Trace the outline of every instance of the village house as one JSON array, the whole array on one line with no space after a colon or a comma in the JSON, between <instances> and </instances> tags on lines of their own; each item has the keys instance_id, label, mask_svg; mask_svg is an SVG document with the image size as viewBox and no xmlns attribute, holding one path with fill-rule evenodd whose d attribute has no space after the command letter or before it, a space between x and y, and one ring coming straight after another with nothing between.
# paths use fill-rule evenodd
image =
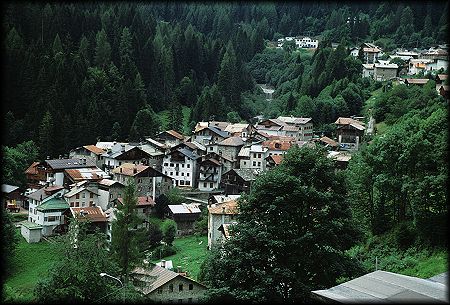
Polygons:
<instances>
[{"instance_id":1,"label":"village house","mask_svg":"<svg viewBox=\"0 0 450 305\"><path fill-rule=\"evenodd\" d=\"M415 75L420 73L420 72L424 73L426 70L427 63L428 64L433 62L433 60L431 59L410 59L408 63L408 70L407 74L411 75Z\"/></svg>"},{"instance_id":2,"label":"village house","mask_svg":"<svg viewBox=\"0 0 450 305\"><path fill-rule=\"evenodd\" d=\"M339 146L338 142L326 136L322 136L322 137L315 139L314 138L314 142L318 143L318 144L323 146L329 149L330 150L338 150Z\"/></svg>"},{"instance_id":3,"label":"village house","mask_svg":"<svg viewBox=\"0 0 450 305\"><path fill-rule=\"evenodd\" d=\"M64 186L65 170L68 169L91 168L96 168L95 162L88 159L75 159L60 159L46 160L42 162L37 163L33 163L26 171L27 178L31 178L28 182L30 185L35 187L37 186L52 185ZM42 178L45 180L37 180Z\"/></svg>"},{"instance_id":4,"label":"village house","mask_svg":"<svg viewBox=\"0 0 450 305\"><path fill-rule=\"evenodd\" d=\"M212 158L207 158L203 157L199 164L198 170L199 174L198 179L198 189L201 191L210 191L219 188L220 184L220 180L222 172L222 163L218 159Z\"/></svg>"},{"instance_id":5,"label":"village house","mask_svg":"<svg viewBox=\"0 0 450 305\"><path fill-rule=\"evenodd\" d=\"M82 181L99 181L105 178L110 178L111 176L97 167L93 167L89 168L67 169L64 172L64 180L63 184L66 188L68 185L73 184Z\"/></svg>"},{"instance_id":6,"label":"village house","mask_svg":"<svg viewBox=\"0 0 450 305\"><path fill-rule=\"evenodd\" d=\"M356 58L358 57L360 48L358 47L353 47L349 49L349 51L350 55Z\"/></svg>"},{"instance_id":7,"label":"village house","mask_svg":"<svg viewBox=\"0 0 450 305\"><path fill-rule=\"evenodd\" d=\"M72 185L70 191L63 195L70 207L92 207L98 205L98 196L99 198L98 189L98 184L94 183L91 184L87 181L81 181L83 182L76 183Z\"/></svg>"},{"instance_id":8,"label":"village house","mask_svg":"<svg viewBox=\"0 0 450 305\"><path fill-rule=\"evenodd\" d=\"M145 161L148 161L144 164L150 166L153 168L160 171L162 170L162 166L163 160L165 153L168 148L167 146L149 138L143 142L138 145L139 148L143 151L148 154L149 158Z\"/></svg>"},{"instance_id":9,"label":"village house","mask_svg":"<svg viewBox=\"0 0 450 305\"><path fill-rule=\"evenodd\" d=\"M420 57L424 59L429 59L436 60L440 59L444 60L448 60L448 51L438 48L430 48L430 49L420 54Z\"/></svg>"},{"instance_id":10,"label":"village house","mask_svg":"<svg viewBox=\"0 0 450 305\"><path fill-rule=\"evenodd\" d=\"M47 186L49 187L44 187L31 193L25 195L25 199L28 203L28 211L29 209L28 220L31 222L36 223L41 218L37 214L36 208L50 199L56 196L56 195L61 196L67 191L64 187L60 186Z\"/></svg>"},{"instance_id":11,"label":"village house","mask_svg":"<svg viewBox=\"0 0 450 305\"><path fill-rule=\"evenodd\" d=\"M67 216L66 212L70 207L60 194L56 194L55 197L50 198L41 204L37 206L34 210L35 216L33 222L37 224L42 226L42 236L48 236L53 235L57 233L66 232L68 227Z\"/></svg>"},{"instance_id":12,"label":"village house","mask_svg":"<svg viewBox=\"0 0 450 305\"><path fill-rule=\"evenodd\" d=\"M153 213L155 205L155 203L152 197L148 196L138 196L137 199L136 209L138 217L142 219L147 219L149 215ZM123 198L119 197L115 202L119 204L123 205ZM117 204L114 206L117 207Z\"/></svg>"},{"instance_id":13,"label":"village house","mask_svg":"<svg viewBox=\"0 0 450 305\"><path fill-rule=\"evenodd\" d=\"M223 131L231 124L230 122L222 121L209 121L208 123L207 121L207 126L210 126L215 127Z\"/></svg>"},{"instance_id":14,"label":"village house","mask_svg":"<svg viewBox=\"0 0 450 305\"><path fill-rule=\"evenodd\" d=\"M287 151L293 144L294 146L296 142L294 138L293 138L285 140L281 140L275 139L262 142L262 147L267 149L266 154L267 155L271 156L272 155L284 155Z\"/></svg>"},{"instance_id":15,"label":"village house","mask_svg":"<svg viewBox=\"0 0 450 305\"><path fill-rule=\"evenodd\" d=\"M26 178L27 184L27 193L37 190L45 186L46 182L46 172L44 166L40 163L42 162L33 162L25 171Z\"/></svg>"},{"instance_id":16,"label":"village house","mask_svg":"<svg viewBox=\"0 0 450 305\"><path fill-rule=\"evenodd\" d=\"M295 138L301 141L308 141L312 139L313 133L313 127L312 118L308 118L288 116L279 116L277 119L283 122L289 126L284 126L283 130L286 132L282 136L290 136ZM298 132L296 129L292 129L292 127L298 127ZM291 129L288 128L291 127Z\"/></svg>"},{"instance_id":17,"label":"village house","mask_svg":"<svg viewBox=\"0 0 450 305\"><path fill-rule=\"evenodd\" d=\"M219 142L229 137L229 133L218 128L219 127L212 126L209 126L205 127L201 127L197 130L194 131L192 136L191 141L195 141L203 145L211 144L214 143Z\"/></svg>"},{"instance_id":18,"label":"village house","mask_svg":"<svg viewBox=\"0 0 450 305\"><path fill-rule=\"evenodd\" d=\"M361 122L354 119L350 118L339 117L335 122L336 126L336 133L338 138L338 142L341 150L358 150L365 130L364 123Z\"/></svg>"},{"instance_id":19,"label":"village house","mask_svg":"<svg viewBox=\"0 0 450 305\"><path fill-rule=\"evenodd\" d=\"M297 37L299 38L295 38L295 43L297 48L312 48L316 49L318 46L318 40L310 38L311 37Z\"/></svg>"},{"instance_id":20,"label":"village house","mask_svg":"<svg viewBox=\"0 0 450 305\"><path fill-rule=\"evenodd\" d=\"M171 177L170 177L155 169L149 166L145 165L128 163L124 163L112 171L114 175L113 180L118 181L125 185L128 185L130 179L133 180L136 186L136 192L138 196L146 196L150 195L154 198L167 192L171 188L173 183Z\"/></svg>"},{"instance_id":21,"label":"village house","mask_svg":"<svg viewBox=\"0 0 450 305\"><path fill-rule=\"evenodd\" d=\"M78 147L69 151L69 158L86 159L88 159L95 163L97 167L101 168L103 163L101 156L106 151L94 145L86 145L84 146Z\"/></svg>"},{"instance_id":22,"label":"village house","mask_svg":"<svg viewBox=\"0 0 450 305\"><path fill-rule=\"evenodd\" d=\"M227 194L216 195L210 194L210 196L208 198L208 204L209 206L213 204L218 204L233 200L237 200L242 195L225 195Z\"/></svg>"},{"instance_id":23,"label":"village house","mask_svg":"<svg viewBox=\"0 0 450 305\"><path fill-rule=\"evenodd\" d=\"M84 221L88 221L87 232L92 233L98 230L103 233L106 233L107 229L108 221L107 215L103 212L101 208L97 206L97 207L92 206L90 207L70 207L71 216L79 221L83 222Z\"/></svg>"},{"instance_id":24,"label":"village house","mask_svg":"<svg viewBox=\"0 0 450 305\"><path fill-rule=\"evenodd\" d=\"M146 152L138 145L134 145L123 143L117 143L107 150L102 156L103 162L102 168L105 172L109 173L115 169L125 163L128 163L148 165L151 155Z\"/></svg>"},{"instance_id":25,"label":"village house","mask_svg":"<svg viewBox=\"0 0 450 305\"><path fill-rule=\"evenodd\" d=\"M428 83L429 79L420 79L408 78L404 80L404 84L406 84L408 86L412 85L423 86L427 83Z\"/></svg>"},{"instance_id":26,"label":"village house","mask_svg":"<svg viewBox=\"0 0 450 305\"><path fill-rule=\"evenodd\" d=\"M174 186L178 186L182 187L186 186L191 187L195 187L195 180L197 172L197 160L201 157L189 149L185 148L178 148L173 150L168 154L164 157L162 169L163 173L173 179Z\"/></svg>"},{"instance_id":27,"label":"village house","mask_svg":"<svg viewBox=\"0 0 450 305\"><path fill-rule=\"evenodd\" d=\"M196 155L200 156L207 152L207 147L195 141L185 141L187 142L183 142L171 148L170 149L168 152L169 153L172 151L174 151L180 148L184 148L189 150L196 154Z\"/></svg>"},{"instance_id":28,"label":"village house","mask_svg":"<svg viewBox=\"0 0 450 305\"><path fill-rule=\"evenodd\" d=\"M183 203L178 205L168 205L168 209L167 213L169 218L173 219L177 225L177 235L183 235L192 234L194 229L194 225L195 221L200 217L201 211L199 208L200 203L191 203L189 204Z\"/></svg>"},{"instance_id":29,"label":"village house","mask_svg":"<svg viewBox=\"0 0 450 305\"><path fill-rule=\"evenodd\" d=\"M282 158L283 160L283 155L270 155L266 157L266 167L267 169L271 169L281 164Z\"/></svg>"},{"instance_id":30,"label":"village house","mask_svg":"<svg viewBox=\"0 0 450 305\"><path fill-rule=\"evenodd\" d=\"M245 144L241 137L237 136L232 136L228 138L214 144L207 145L207 151L208 153L212 152L216 153L226 159L231 161L233 163L233 167L235 167L234 163L237 163L238 158L238 154L241 148Z\"/></svg>"},{"instance_id":31,"label":"village house","mask_svg":"<svg viewBox=\"0 0 450 305\"><path fill-rule=\"evenodd\" d=\"M248 138L254 133L255 129L253 125L246 123L237 123L233 124L229 124L225 129L225 131L229 133L231 137L239 137L243 139L244 140Z\"/></svg>"},{"instance_id":32,"label":"village house","mask_svg":"<svg viewBox=\"0 0 450 305\"><path fill-rule=\"evenodd\" d=\"M282 121L278 119L265 119L256 124L255 127L257 131L261 131L265 133L270 136L275 136L284 135L285 132L282 131L282 128L287 124Z\"/></svg>"},{"instance_id":33,"label":"village house","mask_svg":"<svg viewBox=\"0 0 450 305\"><path fill-rule=\"evenodd\" d=\"M362 72L362 77L374 78L374 64L362 64L363 67Z\"/></svg>"},{"instance_id":34,"label":"village house","mask_svg":"<svg viewBox=\"0 0 450 305\"><path fill-rule=\"evenodd\" d=\"M6 209L20 209L20 206L23 205L23 200L20 188L17 186L10 185L6 184L2 184L1 186L1 190L2 196L1 195L2 206Z\"/></svg>"},{"instance_id":35,"label":"village house","mask_svg":"<svg viewBox=\"0 0 450 305\"><path fill-rule=\"evenodd\" d=\"M219 203L215 203L208 205L208 248L209 250L222 243L223 239L222 235L219 229L222 226L234 222L237 214L238 214L238 208L237 199L234 199Z\"/></svg>"},{"instance_id":36,"label":"village house","mask_svg":"<svg viewBox=\"0 0 450 305\"><path fill-rule=\"evenodd\" d=\"M131 280L135 289L145 296L148 299L157 303L202 303L207 287L188 277L168 269L163 266L158 266L154 264L145 263L143 267L138 267L133 270L131 274Z\"/></svg>"},{"instance_id":37,"label":"village house","mask_svg":"<svg viewBox=\"0 0 450 305\"><path fill-rule=\"evenodd\" d=\"M185 138L181 134L174 130L169 130L161 132L155 136L155 140L169 147L172 147L177 145L183 142Z\"/></svg>"},{"instance_id":38,"label":"village house","mask_svg":"<svg viewBox=\"0 0 450 305\"><path fill-rule=\"evenodd\" d=\"M387 61L378 61L380 62L374 64L374 72L373 76L376 81L380 81L389 80L397 77L397 74L398 66L399 65L390 63Z\"/></svg>"},{"instance_id":39,"label":"village house","mask_svg":"<svg viewBox=\"0 0 450 305\"><path fill-rule=\"evenodd\" d=\"M101 207L103 211L106 211L111 205L113 201L122 196L124 193L125 184L121 183L121 182L109 179L103 179L98 182L98 203L97 205Z\"/></svg>"},{"instance_id":40,"label":"village house","mask_svg":"<svg viewBox=\"0 0 450 305\"><path fill-rule=\"evenodd\" d=\"M375 45L371 43L363 43L363 45L361 46L363 54L363 63L368 64L374 64L378 58L381 54L381 49Z\"/></svg>"},{"instance_id":41,"label":"village house","mask_svg":"<svg viewBox=\"0 0 450 305\"><path fill-rule=\"evenodd\" d=\"M243 192L250 192L251 184L255 181L257 176L263 171L258 169L245 168L247 169L232 169L224 173L221 178L221 187L226 194L239 194ZM265 158L264 161L265 164Z\"/></svg>"}]
</instances>

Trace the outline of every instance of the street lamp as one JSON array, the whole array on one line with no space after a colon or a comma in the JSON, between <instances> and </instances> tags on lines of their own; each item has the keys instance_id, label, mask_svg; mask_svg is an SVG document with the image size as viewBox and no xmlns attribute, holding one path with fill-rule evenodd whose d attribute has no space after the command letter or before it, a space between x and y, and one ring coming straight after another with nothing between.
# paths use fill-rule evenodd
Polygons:
<instances>
[{"instance_id":1,"label":"street lamp","mask_svg":"<svg viewBox=\"0 0 450 305\"><path fill-rule=\"evenodd\" d=\"M101 274L100 272L100 276L102 277L106 276L118 281L121 285L121 288L119 289L122 289L123 295L123 303L125 303L125 293L124 286L121 280L118 278L102 272Z\"/></svg>"}]
</instances>

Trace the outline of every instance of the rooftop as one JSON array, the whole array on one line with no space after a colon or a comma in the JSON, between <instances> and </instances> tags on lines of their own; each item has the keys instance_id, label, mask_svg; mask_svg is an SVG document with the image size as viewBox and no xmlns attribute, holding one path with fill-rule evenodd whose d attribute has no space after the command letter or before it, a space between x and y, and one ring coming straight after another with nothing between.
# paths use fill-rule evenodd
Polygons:
<instances>
[{"instance_id":1,"label":"rooftop","mask_svg":"<svg viewBox=\"0 0 450 305\"><path fill-rule=\"evenodd\" d=\"M97 155L100 155L104 153L106 151L94 145L85 145L87 146L82 146L86 149L92 152Z\"/></svg>"},{"instance_id":2,"label":"rooftop","mask_svg":"<svg viewBox=\"0 0 450 305\"><path fill-rule=\"evenodd\" d=\"M96 207L70 207L71 212L74 217L79 216L84 217L88 220L92 222L107 222L107 218L105 214L99 206L94 206Z\"/></svg>"},{"instance_id":3,"label":"rooftop","mask_svg":"<svg viewBox=\"0 0 450 305\"><path fill-rule=\"evenodd\" d=\"M232 200L222 203L218 204L214 204L208 207L208 210L210 214L229 215L233 215L238 214L238 207L237 200Z\"/></svg>"},{"instance_id":4,"label":"rooftop","mask_svg":"<svg viewBox=\"0 0 450 305\"><path fill-rule=\"evenodd\" d=\"M241 137L236 136L232 136L218 143L218 145L227 146L240 146L244 145L244 142Z\"/></svg>"},{"instance_id":5,"label":"rooftop","mask_svg":"<svg viewBox=\"0 0 450 305\"><path fill-rule=\"evenodd\" d=\"M195 203L187 204L183 203L180 205L168 205L169 208L173 214L194 214L199 213L201 212L199 208L198 209L199 204Z\"/></svg>"},{"instance_id":6,"label":"rooftop","mask_svg":"<svg viewBox=\"0 0 450 305\"><path fill-rule=\"evenodd\" d=\"M36 208L38 211L45 212L56 210L64 210L69 208L69 204L64 200L61 198L53 198L40 205Z\"/></svg>"},{"instance_id":7,"label":"rooftop","mask_svg":"<svg viewBox=\"0 0 450 305\"><path fill-rule=\"evenodd\" d=\"M66 169L65 171L70 178L75 181L80 180L99 180L105 178L110 178L110 177L107 173L96 167L97 168L88 168L70 169Z\"/></svg>"},{"instance_id":8,"label":"rooftop","mask_svg":"<svg viewBox=\"0 0 450 305\"><path fill-rule=\"evenodd\" d=\"M3 193L10 193L15 191L19 189L19 187L17 186L10 185L6 184L2 184L1 187L2 194Z\"/></svg>"},{"instance_id":9,"label":"rooftop","mask_svg":"<svg viewBox=\"0 0 450 305\"><path fill-rule=\"evenodd\" d=\"M357 302L376 302L391 303L402 302L445 303L449 303L448 292L448 285L433 281L429 279L424 279L378 270L328 289L312 291L313 296L328 302L333 301L342 303Z\"/></svg>"},{"instance_id":10,"label":"rooftop","mask_svg":"<svg viewBox=\"0 0 450 305\"><path fill-rule=\"evenodd\" d=\"M96 167L96 163L89 159L84 160L76 158L72 158L74 159L61 159L45 160L45 161L51 168L55 170L60 169L81 168L92 167Z\"/></svg>"}]
</instances>

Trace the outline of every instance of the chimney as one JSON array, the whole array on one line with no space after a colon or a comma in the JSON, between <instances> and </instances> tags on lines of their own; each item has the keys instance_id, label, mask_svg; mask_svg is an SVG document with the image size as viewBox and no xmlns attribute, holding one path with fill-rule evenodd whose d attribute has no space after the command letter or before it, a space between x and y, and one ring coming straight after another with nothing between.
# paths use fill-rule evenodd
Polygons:
<instances>
[{"instance_id":1,"label":"chimney","mask_svg":"<svg viewBox=\"0 0 450 305\"><path fill-rule=\"evenodd\" d=\"M121 151L124 152L125 152L125 144L121 144Z\"/></svg>"},{"instance_id":2,"label":"chimney","mask_svg":"<svg viewBox=\"0 0 450 305\"><path fill-rule=\"evenodd\" d=\"M165 268L165 262L167 262L163 259L162 261L161 259L161 267Z\"/></svg>"},{"instance_id":3,"label":"chimney","mask_svg":"<svg viewBox=\"0 0 450 305\"><path fill-rule=\"evenodd\" d=\"M136 174L137 173L137 169L136 165L133 169L133 173Z\"/></svg>"},{"instance_id":4,"label":"chimney","mask_svg":"<svg viewBox=\"0 0 450 305\"><path fill-rule=\"evenodd\" d=\"M46 160L50 160L50 156L48 156L47 155Z\"/></svg>"}]
</instances>

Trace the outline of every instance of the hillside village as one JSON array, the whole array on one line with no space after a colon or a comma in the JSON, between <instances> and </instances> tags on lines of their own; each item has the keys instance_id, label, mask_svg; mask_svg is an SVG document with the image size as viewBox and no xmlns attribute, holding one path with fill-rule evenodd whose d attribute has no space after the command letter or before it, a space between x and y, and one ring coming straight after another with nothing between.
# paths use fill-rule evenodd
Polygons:
<instances>
[{"instance_id":1,"label":"hillside village","mask_svg":"<svg viewBox=\"0 0 450 305\"><path fill-rule=\"evenodd\" d=\"M373 118L355 117L340 117L335 121L336 131L333 138L315 133L312 118L281 116L276 118L265 119L261 117L256 124L219 121L204 121L197 123L191 135L183 135L174 130L163 131L152 137L145 137L139 142L107 142L87 143L55 158L48 156L46 160L33 162L25 172L27 180L27 189L22 191L16 186L2 185L4 207L11 211L28 210L28 219L20 223L21 236L29 243L39 242L55 235L67 233L71 218L88 219L92 230L99 229L111 242L112 226L118 205L123 205L123 189L132 181L136 184L137 208L143 227L148 226L148 216L155 214L156 199L176 187L186 194L186 201L178 205L166 205L164 216L174 220L177 225L177 236L193 235L194 225L204 210L208 214L207 249L212 249L229 237L229 226L236 223L236 216L239 212L237 202L242 192L248 193L258 175L279 165L285 154L291 147L316 146L324 147L328 158L333 159L336 170L345 169L352 156L375 131ZM398 66L379 59L383 53L379 47L366 42L361 48L351 49L352 56L364 56L363 76L373 78L378 81L391 80L402 81L406 84L423 86L429 79L401 78L397 76ZM175 272L171 261L162 260L158 265L148 269L135 269L134 274L139 287L146 287L145 276L166 278L157 285L170 284L172 292L174 283L182 290L183 285L189 286L188 302L200 300L206 287L182 272ZM418 58L418 53L398 51L389 57L405 60L407 75L413 77L424 71L431 72L449 63L440 56L448 51L427 51ZM156 285L150 288L136 288L154 300L169 300ZM442 85L448 76L439 73L436 77L436 90L448 100L448 85Z\"/></svg>"}]
</instances>

